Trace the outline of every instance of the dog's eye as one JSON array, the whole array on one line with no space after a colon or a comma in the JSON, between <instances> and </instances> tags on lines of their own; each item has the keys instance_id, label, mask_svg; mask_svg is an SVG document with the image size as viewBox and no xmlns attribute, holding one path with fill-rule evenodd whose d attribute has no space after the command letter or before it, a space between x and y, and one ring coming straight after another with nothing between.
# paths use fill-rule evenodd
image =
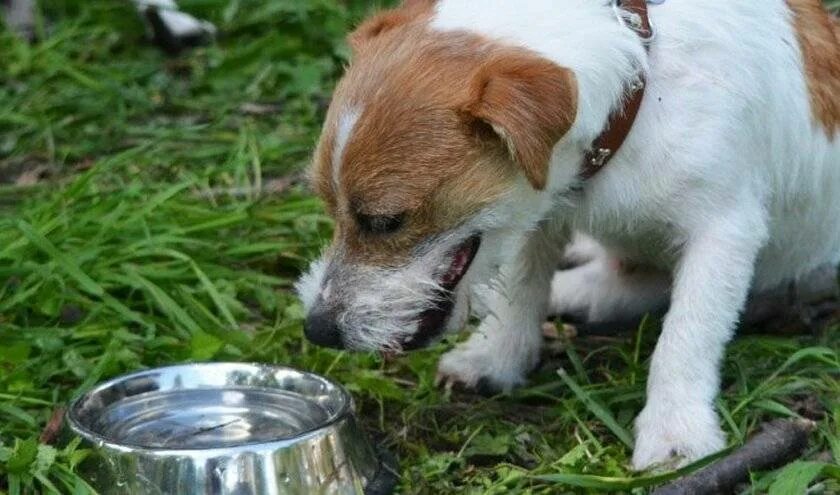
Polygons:
<instances>
[{"instance_id":1,"label":"dog's eye","mask_svg":"<svg viewBox=\"0 0 840 495\"><path fill-rule=\"evenodd\" d=\"M391 215L373 215L357 214L357 220L362 230L368 233L377 234L390 234L399 230L403 226L405 214Z\"/></svg>"}]
</instances>

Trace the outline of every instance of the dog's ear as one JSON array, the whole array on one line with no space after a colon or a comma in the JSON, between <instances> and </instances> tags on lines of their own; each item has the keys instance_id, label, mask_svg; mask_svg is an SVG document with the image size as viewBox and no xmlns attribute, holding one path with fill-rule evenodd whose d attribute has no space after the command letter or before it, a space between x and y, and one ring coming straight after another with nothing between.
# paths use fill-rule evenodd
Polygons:
<instances>
[{"instance_id":1,"label":"dog's ear","mask_svg":"<svg viewBox=\"0 0 840 495\"><path fill-rule=\"evenodd\" d=\"M362 23L359 27L348 36L348 42L354 51L358 51L368 41L397 27L408 23L415 19L422 14L431 10L437 0L404 0L402 4L397 8L380 12Z\"/></svg>"},{"instance_id":2,"label":"dog's ear","mask_svg":"<svg viewBox=\"0 0 840 495\"><path fill-rule=\"evenodd\" d=\"M469 101L462 110L472 118L489 125L506 146L513 160L522 170L533 187L539 190L544 189L547 182L550 158L554 146L573 125L577 109L577 86L573 72L536 55L514 51L491 55L474 77L470 91Z\"/></svg>"}]
</instances>

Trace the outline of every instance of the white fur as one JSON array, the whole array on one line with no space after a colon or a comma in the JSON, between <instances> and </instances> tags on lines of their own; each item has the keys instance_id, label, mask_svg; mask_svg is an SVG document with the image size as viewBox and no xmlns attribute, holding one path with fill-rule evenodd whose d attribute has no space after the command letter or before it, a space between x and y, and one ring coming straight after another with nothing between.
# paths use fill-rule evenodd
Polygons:
<instances>
[{"instance_id":1,"label":"white fur","mask_svg":"<svg viewBox=\"0 0 840 495\"><path fill-rule=\"evenodd\" d=\"M616 266L620 261L608 256L594 258L585 264L572 269L560 271L555 274L551 284L550 313L554 315L572 315L582 317L589 322L615 322L635 318L642 314L662 309L667 305L670 282L668 275L662 272L641 268L629 273L624 273Z\"/></svg>"},{"instance_id":2,"label":"white fur","mask_svg":"<svg viewBox=\"0 0 840 495\"><path fill-rule=\"evenodd\" d=\"M341 167L346 146L361 115L361 111L355 108L346 111L340 116L338 121L337 130L332 157L333 161L332 166L332 177L335 186L338 187L340 182Z\"/></svg>"},{"instance_id":3,"label":"white fur","mask_svg":"<svg viewBox=\"0 0 840 495\"><path fill-rule=\"evenodd\" d=\"M663 462L688 462L718 450L726 441L713 407L719 384L718 367L750 288L768 289L822 265L840 262L840 135L830 141L811 113L801 54L785 1L673 0L650 7L657 37L647 54L635 34L619 25L607 3L591 0L487 0L479 6L467 0L440 0L433 25L438 30L465 30L531 49L574 71L579 85L579 106L576 123L555 149L546 191L532 194L523 180L510 195L518 200L502 202L485 213L499 220L485 235L485 245L493 244L498 255L473 269L492 273L494 266L504 265L494 286L498 294L476 335L441 361L443 379L473 384L483 376L506 388L521 383L534 360L540 319L547 311L550 275L556 263L533 249L533 236L552 237L561 249L570 238L566 230L540 228L547 219L588 234L617 255L673 273L671 304L651 365L647 404L637 420L633 465L640 470ZM623 89L641 71L647 75L647 93L633 131L613 161L578 194L565 194L580 166L583 151L604 126L609 113L621 100ZM632 291L606 290L601 300L595 287L585 294L587 307L599 307L599 314L647 306L652 292L644 290L634 302ZM570 283L570 290L583 290L585 274L574 280L555 279L555 295L563 294L559 284ZM589 268L599 279L597 287L611 284L602 267Z\"/></svg>"},{"instance_id":4,"label":"white fur","mask_svg":"<svg viewBox=\"0 0 840 495\"><path fill-rule=\"evenodd\" d=\"M309 270L295 283L295 289L303 305L305 311L308 312L313 308L321 292L326 268L326 263L323 258L314 262L310 265Z\"/></svg>"},{"instance_id":5,"label":"white fur","mask_svg":"<svg viewBox=\"0 0 840 495\"><path fill-rule=\"evenodd\" d=\"M396 270L373 267L360 267L353 278L354 293L345 300L354 309L342 313L337 322L343 328L352 328L353 332L345 332L345 345L349 348L361 350L376 350L401 351L403 343L411 340L412 335L416 332L416 317L434 303L439 286L433 276L434 272L427 269L428 259L419 259L408 267ZM431 258L440 258L439 254Z\"/></svg>"}]
</instances>

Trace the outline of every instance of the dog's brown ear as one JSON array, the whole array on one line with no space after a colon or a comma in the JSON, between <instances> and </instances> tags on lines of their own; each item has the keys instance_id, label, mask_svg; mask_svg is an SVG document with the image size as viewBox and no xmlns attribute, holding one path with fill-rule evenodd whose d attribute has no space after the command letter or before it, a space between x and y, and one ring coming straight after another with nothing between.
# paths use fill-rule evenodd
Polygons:
<instances>
[{"instance_id":1,"label":"dog's brown ear","mask_svg":"<svg viewBox=\"0 0 840 495\"><path fill-rule=\"evenodd\" d=\"M573 124L577 109L577 87L573 72L534 54L517 52L493 54L474 77L468 103L463 110L469 115L490 125L506 146L514 162L519 165L533 187L540 190L546 187L550 157L554 146Z\"/></svg>"},{"instance_id":2,"label":"dog's brown ear","mask_svg":"<svg viewBox=\"0 0 840 495\"><path fill-rule=\"evenodd\" d=\"M437 0L406 0L397 8L383 11L366 20L353 32L348 37L348 42L354 51L358 51L366 42L397 27L408 23L415 19L419 16L426 12L430 12Z\"/></svg>"}]
</instances>

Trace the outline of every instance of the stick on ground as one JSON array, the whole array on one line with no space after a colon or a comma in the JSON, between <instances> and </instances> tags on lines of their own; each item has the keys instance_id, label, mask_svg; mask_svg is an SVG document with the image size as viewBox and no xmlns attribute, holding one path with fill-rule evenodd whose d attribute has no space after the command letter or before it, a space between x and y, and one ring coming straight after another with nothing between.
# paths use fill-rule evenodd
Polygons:
<instances>
[{"instance_id":1,"label":"stick on ground","mask_svg":"<svg viewBox=\"0 0 840 495\"><path fill-rule=\"evenodd\" d=\"M39 442L43 444L54 444L62 429L65 412L64 407L58 407L53 412L48 422L44 428L39 438Z\"/></svg>"},{"instance_id":2,"label":"stick on ground","mask_svg":"<svg viewBox=\"0 0 840 495\"><path fill-rule=\"evenodd\" d=\"M814 423L807 420L777 420L763 425L761 431L748 440L743 446L728 456L702 469L655 490L652 495L697 495L730 493L738 484L748 480L750 472L777 468L797 458L807 446L808 434L814 429Z\"/></svg>"}]
</instances>

